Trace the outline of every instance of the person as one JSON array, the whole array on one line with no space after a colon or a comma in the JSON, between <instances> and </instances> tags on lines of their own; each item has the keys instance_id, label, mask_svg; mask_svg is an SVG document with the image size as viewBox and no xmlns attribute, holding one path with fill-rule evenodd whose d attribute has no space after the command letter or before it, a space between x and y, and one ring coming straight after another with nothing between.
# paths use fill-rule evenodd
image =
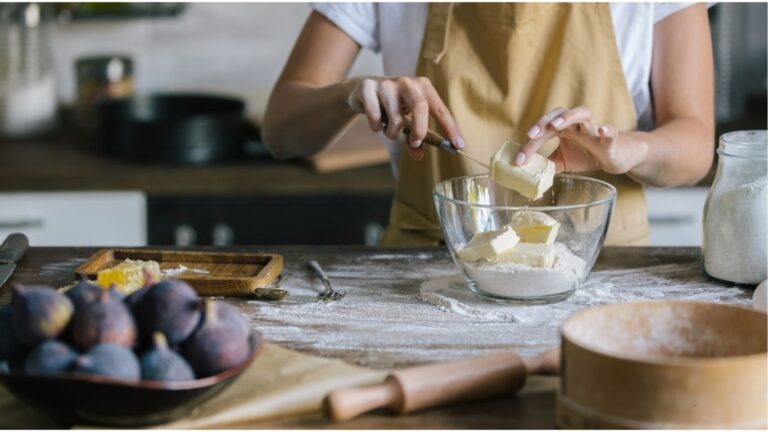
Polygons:
<instances>
[{"instance_id":1,"label":"person","mask_svg":"<svg viewBox=\"0 0 768 432\"><path fill-rule=\"evenodd\" d=\"M421 143L430 125L475 159L488 160L508 136L523 145L514 162L521 166L537 151L554 161L558 171L582 173L611 182L619 191L605 244L647 244L650 231L642 186L666 187L696 184L708 172L713 160L714 131L713 60L706 4L600 3L429 4L417 3L316 3L271 94L263 125L264 142L276 158L304 157L319 152L360 113L366 116L371 130L383 134L390 145L397 183L389 224L380 242L387 245L434 245L442 240L431 193L435 183L449 178L486 171L470 161ZM381 51L386 75L346 77L361 47ZM402 134L405 124L411 125L408 137Z\"/></svg>"}]
</instances>

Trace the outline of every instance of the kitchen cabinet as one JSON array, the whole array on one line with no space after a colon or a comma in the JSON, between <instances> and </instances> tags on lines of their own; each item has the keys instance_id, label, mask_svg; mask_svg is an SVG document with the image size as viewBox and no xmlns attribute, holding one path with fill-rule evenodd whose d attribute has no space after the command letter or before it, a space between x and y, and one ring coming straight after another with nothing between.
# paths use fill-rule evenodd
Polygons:
<instances>
[{"instance_id":1,"label":"kitchen cabinet","mask_svg":"<svg viewBox=\"0 0 768 432\"><path fill-rule=\"evenodd\" d=\"M32 246L91 246L112 245L141 246L146 245L146 199L142 192L32 192L28 193L0 193L0 239L13 232L21 232L27 235Z\"/></svg>"},{"instance_id":2,"label":"kitchen cabinet","mask_svg":"<svg viewBox=\"0 0 768 432\"><path fill-rule=\"evenodd\" d=\"M119 230L133 233L131 238L104 237L112 240L89 241L85 244L110 244L205 245L251 244L374 244L387 221L394 184L390 166L386 164L320 174L314 171L304 162L277 162L262 158L245 159L234 163L194 167L128 163L84 150L69 136L47 141L24 143L0 142L0 194L19 190L40 192L53 191L140 191L145 203L142 211L131 209L125 215L135 215L138 225ZM68 224L58 225L68 237L45 243L78 245L95 234L86 233L72 234L66 232ZM99 207L113 205L106 202L89 211L101 215ZM109 212L114 222L118 216L116 209ZM49 212L54 214L60 210L52 207ZM143 235L137 228L144 227Z\"/></svg>"},{"instance_id":3,"label":"kitchen cabinet","mask_svg":"<svg viewBox=\"0 0 768 432\"><path fill-rule=\"evenodd\" d=\"M278 196L154 198L149 199L149 243L155 245L213 245L217 246L251 244L271 245L280 244L296 244L315 245L319 244L376 245L380 234L388 221L391 196L387 194L382 195Z\"/></svg>"}]
</instances>

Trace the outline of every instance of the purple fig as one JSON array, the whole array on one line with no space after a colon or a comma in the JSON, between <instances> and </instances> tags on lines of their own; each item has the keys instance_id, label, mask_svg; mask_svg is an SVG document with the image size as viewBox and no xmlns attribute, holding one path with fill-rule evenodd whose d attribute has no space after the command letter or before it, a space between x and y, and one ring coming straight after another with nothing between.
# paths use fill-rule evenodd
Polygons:
<instances>
[{"instance_id":1,"label":"purple fig","mask_svg":"<svg viewBox=\"0 0 768 432\"><path fill-rule=\"evenodd\" d=\"M26 346L33 346L45 340L55 338L65 330L72 316L74 309L72 302L66 296L51 288L45 287L24 287L16 285L12 288L13 326L17 336Z\"/></svg>"},{"instance_id":2,"label":"purple fig","mask_svg":"<svg viewBox=\"0 0 768 432\"><path fill-rule=\"evenodd\" d=\"M0 310L0 360L14 360L23 357L26 351L26 347L22 343L17 336L13 328L12 310L11 305L5 305Z\"/></svg>"},{"instance_id":3,"label":"purple fig","mask_svg":"<svg viewBox=\"0 0 768 432\"><path fill-rule=\"evenodd\" d=\"M130 310L135 314L136 312L136 308L140 300L147 291L148 291L149 287L145 286L133 292L124 298L123 301Z\"/></svg>"},{"instance_id":4,"label":"purple fig","mask_svg":"<svg viewBox=\"0 0 768 432\"><path fill-rule=\"evenodd\" d=\"M113 298L109 291L102 290L101 297L96 301L88 305L81 310L75 313L71 331L72 340L77 347L84 351L96 345L103 343L111 343L131 347L135 344L137 335L136 326L130 312L123 302Z\"/></svg>"},{"instance_id":5,"label":"purple fig","mask_svg":"<svg viewBox=\"0 0 768 432\"><path fill-rule=\"evenodd\" d=\"M182 353L190 364L198 377L204 377L216 374L237 365L247 357L250 351L249 336L241 331L231 318L225 318L218 315L219 309L216 302L210 299L205 299L205 306L204 317L201 324L187 341L182 345Z\"/></svg>"},{"instance_id":6,"label":"purple fig","mask_svg":"<svg viewBox=\"0 0 768 432\"><path fill-rule=\"evenodd\" d=\"M165 381L179 381L194 380L195 376L193 370L184 358L168 347L167 341L164 335L157 331L153 336L154 346L140 357L140 362L142 375L142 379L148 380Z\"/></svg>"},{"instance_id":7,"label":"purple fig","mask_svg":"<svg viewBox=\"0 0 768 432\"><path fill-rule=\"evenodd\" d=\"M36 375L55 375L64 373L71 370L78 356L77 352L65 343L55 340L47 340L39 345L30 352L24 364L25 373Z\"/></svg>"},{"instance_id":8,"label":"purple fig","mask_svg":"<svg viewBox=\"0 0 768 432\"><path fill-rule=\"evenodd\" d=\"M126 296L124 294L117 290L117 288L115 284L111 284L108 290L112 299L123 302Z\"/></svg>"},{"instance_id":9,"label":"purple fig","mask_svg":"<svg viewBox=\"0 0 768 432\"><path fill-rule=\"evenodd\" d=\"M159 331L164 334L170 345L176 345L187 339L197 326L200 320L200 300L195 291L184 282L176 280L163 280L150 287L142 294L134 308L135 314L142 334L149 339L154 333Z\"/></svg>"},{"instance_id":10,"label":"purple fig","mask_svg":"<svg viewBox=\"0 0 768 432\"><path fill-rule=\"evenodd\" d=\"M65 294L72 302L76 311L79 311L87 305L94 302L100 298L101 294L104 290L103 288L90 282L86 277L82 277L78 283L68 290Z\"/></svg>"},{"instance_id":11,"label":"purple fig","mask_svg":"<svg viewBox=\"0 0 768 432\"><path fill-rule=\"evenodd\" d=\"M237 336L233 337L249 339L251 331L249 323L240 309L235 306L221 302L214 302L218 319L229 326L230 326L232 333Z\"/></svg>"},{"instance_id":12,"label":"purple fig","mask_svg":"<svg viewBox=\"0 0 768 432\"><path fill-rule=\"evenodd\" d=\"M144 285L139 289L131 293L125 297L123 301L124 301L131 311L135 313L134 310L140 299L148 290L151 286L155 285L157 281L154 274L145 268L143 271L144 272L145 280Z\"/></svg>"},{"instance_id":13,"label":"purple fig","mask_svg":"<svg viewBox=\"0 0 768 432\"><path fill-rule=\"evenodd\" d=\"M86 354L76 358L75 363L74 371L78 373L102 376L117 379L131 381L138 381L141 375L139 363L138 359L132 350L121 345L109 343L105 343L94 346Z\"/></svg>"}]
</instances>

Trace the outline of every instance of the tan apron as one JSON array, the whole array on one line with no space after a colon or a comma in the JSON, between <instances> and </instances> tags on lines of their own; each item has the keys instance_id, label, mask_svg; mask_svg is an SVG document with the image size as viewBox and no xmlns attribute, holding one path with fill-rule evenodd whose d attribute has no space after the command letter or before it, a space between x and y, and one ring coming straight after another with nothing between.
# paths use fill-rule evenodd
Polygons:
<instances>
[{"instance_id":1,"label":"tan apron","mask_svg":"<svg viewBox=\"0 0 768 432\"><path fill-rule=\"evenodd\" d=\"M527 131L542 115L557 107L569 108L584 105L591 109L596 123L614 125L620 130L633 130L636 126L636 116L619 58L608 4L562 3L466 4L431 3L417 73L430 79L459 124L470 155L480 160L489 160L507 136L523 143ZM388 227L382 237L381 244L411 246L440 244L442 237L432 197L433 188L436 183L450 178L487 171L468 160L428 146L422 161L415 161L402 150L399 165L399 175ZM605 244L647 244L649 231L643 186L626 177L591 172L590 176L607 180L619 189L616 205ZM439 128L432 119L430 127Z\"/></svg>"}]
</instances>

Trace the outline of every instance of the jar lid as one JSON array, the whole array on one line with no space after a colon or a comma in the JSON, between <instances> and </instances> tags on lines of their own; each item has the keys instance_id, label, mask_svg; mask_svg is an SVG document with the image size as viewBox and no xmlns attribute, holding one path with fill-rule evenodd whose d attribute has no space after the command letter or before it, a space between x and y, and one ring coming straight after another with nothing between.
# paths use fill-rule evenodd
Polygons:
<instances>
[{"instance_id":1,"label":"jar lid","mask_svg":"<svg viewBox=\"0 0 768 432\"><path fill-rule=\"evenodd\" d=\"M729 156L753 159L764 159L768 158L768 131L764 130L748 130L746 131L737 131L731 132L721 135L717 154Z\"/></svg>"}]
</instances>

